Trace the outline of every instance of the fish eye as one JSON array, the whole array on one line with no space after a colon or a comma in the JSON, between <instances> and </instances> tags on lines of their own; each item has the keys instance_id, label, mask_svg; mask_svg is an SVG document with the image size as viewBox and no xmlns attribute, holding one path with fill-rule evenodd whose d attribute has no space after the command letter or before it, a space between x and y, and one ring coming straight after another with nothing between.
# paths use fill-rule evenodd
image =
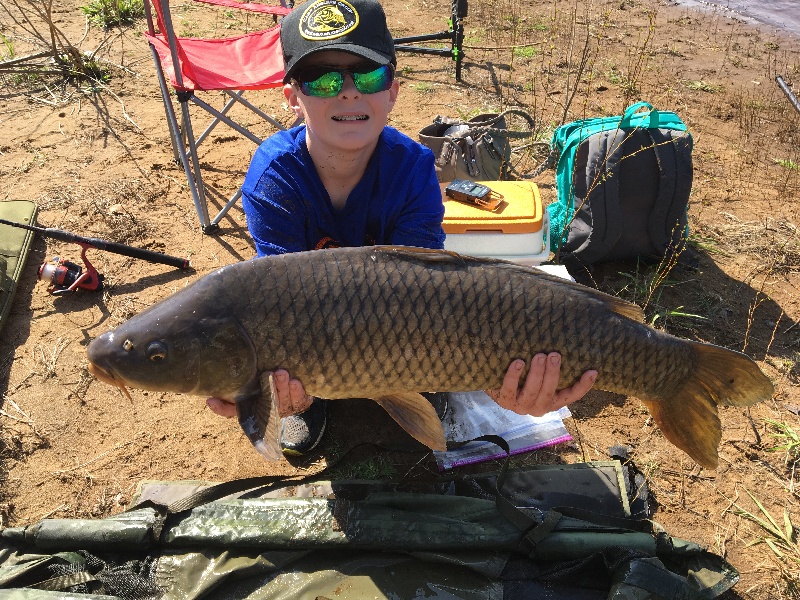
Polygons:
<instances>
[{"instance_id":1,"label":"fish eye","mask_svg":"<svg viewBox=\"0 0 800 600\"><path fill-rule=\"evenodd\" d=\"M150 343L147 347L146 355L149 360L155 362L159 362L165 359L167 355L167 348L165 344L159 341L155 341Z\"/></svg>"},{"instance_id":2,"label":"fish eye","mask_svg":"<svg viewBox=\"0 0 800 600\"><path fill-rule=\"evenodd\" d=\"M122 346L123 348L126 352L130 352L133 348L134 347L132 342L128 339L127 339L123 342Z\"/></svg>"}]
</instances>

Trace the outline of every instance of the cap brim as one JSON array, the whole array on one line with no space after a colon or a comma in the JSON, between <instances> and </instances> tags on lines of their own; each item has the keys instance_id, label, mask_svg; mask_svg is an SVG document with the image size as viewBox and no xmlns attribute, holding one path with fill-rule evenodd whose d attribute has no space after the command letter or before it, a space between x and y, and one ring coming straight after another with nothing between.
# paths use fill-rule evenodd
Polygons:
<instances>
[{"instance_id":1,"label":"cap brim","mask_svg":"<svg viewBox=\"0 0 800 600\"><path fill-rule=\"evenodd\" d=\"M283 82L287 83L309 57L323 51L341 51L364 58L379 65L387 65L394 62L394 57L360 46L352 44L328 44L320 47L306 54L294 64L290 68L284 75Z\"/></svg>"}]
</instances>

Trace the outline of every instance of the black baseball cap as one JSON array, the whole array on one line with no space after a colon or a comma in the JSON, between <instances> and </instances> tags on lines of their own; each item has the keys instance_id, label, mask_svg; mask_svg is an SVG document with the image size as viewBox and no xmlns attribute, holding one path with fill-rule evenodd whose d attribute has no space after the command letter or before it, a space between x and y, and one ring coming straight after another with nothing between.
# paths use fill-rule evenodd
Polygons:
<instances>
[{"instance_id":1,"label":"black baseball cap","mask_svg":"<svg viewBox=\"0 0 800 600\"><path fill-rule=\"evenodd\" d=\"M379 65L396 64L394 42L387 25L384 10L376 0L313 0L292 10L281 22L281 40L283 53L285 74L283 81L287 82L294 76L299 62L314 53L327 50L339 50L362 57Z\"/></svg>"}]
</instances>

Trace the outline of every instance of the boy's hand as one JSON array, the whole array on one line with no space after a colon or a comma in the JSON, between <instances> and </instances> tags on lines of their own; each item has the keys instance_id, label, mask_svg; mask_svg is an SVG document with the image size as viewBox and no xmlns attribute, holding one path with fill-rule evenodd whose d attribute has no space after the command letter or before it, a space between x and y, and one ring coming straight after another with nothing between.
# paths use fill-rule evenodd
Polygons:
<instances>
[{"instance_id":1,"label":"boy's hand","mask_svg":"<svg viewBox=\"0 0 800 600\"><path fill-rule=\"evenodd\" d=\"M522 388L518 387L525 363L521 358L512 362L505 376L502 387L497 390L486 390L487 394L501 406L518 414L526 414L538 417L568 405L580 399L590 390L597 378L597 370L588 370L574 386L557 391L557 387L560 375L561 355L555 352L548 355L541 353L534 356L531 362L531 366Z\"/></svg>"},{"instance_id":2,"label":"boy's hand","mask_svg":"<svg viewBox=\"0 0 800 600\"><path fill-rule=\"evenodd\" d=\"M303 412L311 406L313 398L306 394L300 381L296 379L291 379L286 370L280 369L273 372L273 378L277 394L276 403L277 401L278 414L281 418ZM235 403L219 398L208 398L206 402L209 409L217 415L229 418L236 416L236 408Z\"/></svg>"}]
</instances>

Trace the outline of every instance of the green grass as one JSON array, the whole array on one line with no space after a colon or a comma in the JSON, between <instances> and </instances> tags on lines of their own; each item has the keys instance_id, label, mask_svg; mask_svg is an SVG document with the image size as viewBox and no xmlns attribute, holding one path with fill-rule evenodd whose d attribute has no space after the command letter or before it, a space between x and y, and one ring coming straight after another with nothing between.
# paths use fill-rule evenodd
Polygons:
<instances>
[{"instance_id":1,"label":"green grass","mask_svg":"<svg viewBox=\"0 0 800 600\"><path fill-rule=\"evenodd\" d=\"M0 34L0 45L5 49L0 51L0 61L14 58L16 55L13 41L1 33Z\"/></svg>"},{"instance_id":2,"label":"green grass","mask_svg":"<svg viewBox=\"0 0 800 600\"><path fill-rule=\"evenodd\" d=\"M81 7L82 12L88 16L90 23L107 29L116 26L132 24L137 18L145 16L143 0L92 0L86 5Z\"/></svg>"},{"instance_id":3,"label":"green grass","mask_svg":"<svg viewBox=\"0 0 800 600\"><path fill-rule=\"evenodd\" d=\"M692 247L710 254L714 254L728 256L726 252L719 248L718 242L715 238L704 236L694 232L690 232L687 243Z\"/></svg>"},{"instance_id":4,"label":"green grass","mask_svg":"<svg viewBox=\"0 0 800 600\"><path fill-rule=\"evenodd\" d=\"M674 265L664 259L659 264L648 264L638 261L635 270L631 272L618 272L619 279L610 284L610 293L640 306L645 313L645 319L648 324L667 331L669 323L676 323L682 327L690 327L698 321L709 321L708 317L684 310L683 306L672 307L668 306L663 298L664 292L669 288L676 286L678 282L669 278L670 271Z\"/></svg>"},{"instance_id":5,"label":"green grass","mask_svg":"<svg viewBox=\"0 0 800 600\"><path fill-rule=\"evenodd\" d=\"M106 83L111 80L111 75L108 69L97 61L94 57L86 53L71 54L69 53L63 53L56 58L57 62L68 79L81 82L88 82L91 84L102 83Z\"/></svg>"},{"instance_id":6,"label":"green grass","mask_svg":"<svg viewBox=\"0 0 800 600\"><path fill-rule=\"evenodd\" d=\"M787 169L791 170L796 171L800 170L800 165L794 162L790 159L772 159L775 163Z\"/></svg>"},{"instance_id":7,"label":"green grass","mask_svg":"<svg viewBox=\"0 0 800 600\"><path fill-rule=\"evenodd\" d=\"M702 91L708 93L718 93L724 90L723 86L719 84L715 84L701 80L693 80L685 82L686 87L694 91Z\"/></svg>"},{"instance_id":8,"label":"green grass","mask_svg":"<svg viewBox=\"0 0 800 600\"><path fill-rule=\"evenodd\" d=\"M385 454L378 454L365 460L336 466L331 470L330 479L339 481L352 480L371 480L392 479L398 477L398 472Z\"/></svg>"},{"instance_id":9,"label":"green grass","mask_svg":"<svg viewBox=\"0 0 800 600\"><path fill-rule=\"evenodd\" d=\"M765 419L765 422L769 425L771 429L769 433L776 441L780 442L779 445L766 449L771 452L786 451L786 463L797 461L800 456L800 435L789 424L771 419Z\"/></svg>"},{"instance_id":10,"label":"green grass","mask_svg":"<svg viewBox=\"0 0 800 600\"><path fill-rule=\"evenodd\" d=\"M519 46L514 48L513 52L515 57L529 58L533 57L539 54L539 49L533 46Z\"/></svg>"},{"instance_id":11,"label":"green grass","mask_svg":"<svg viewBox=\"0 0 800 600\"><path fill-rule=\"evenodd\" d=\"M750 542L750 546L762 543L766 544L781 561L790 562L800 566L800 550L795 540L796 534L787 508L784 507L782 522L780 525L777 519L770 514L759 499L745 488L746 492L758 508L758 513L754 513L743 508L738 504L734 503L736 514L758 525L766 534Z\"/></svg>"},{"instance_id":12,"label":"green grass","mask_svg":"<svg viewBox=\"0 0 800 600\"><path fill-rule=\"evenodd\" d=\"M425 82L422 82L410 85L417 93L422 94L434 93L434 87L432 84Z\"/></svg>"}]
</instances>

